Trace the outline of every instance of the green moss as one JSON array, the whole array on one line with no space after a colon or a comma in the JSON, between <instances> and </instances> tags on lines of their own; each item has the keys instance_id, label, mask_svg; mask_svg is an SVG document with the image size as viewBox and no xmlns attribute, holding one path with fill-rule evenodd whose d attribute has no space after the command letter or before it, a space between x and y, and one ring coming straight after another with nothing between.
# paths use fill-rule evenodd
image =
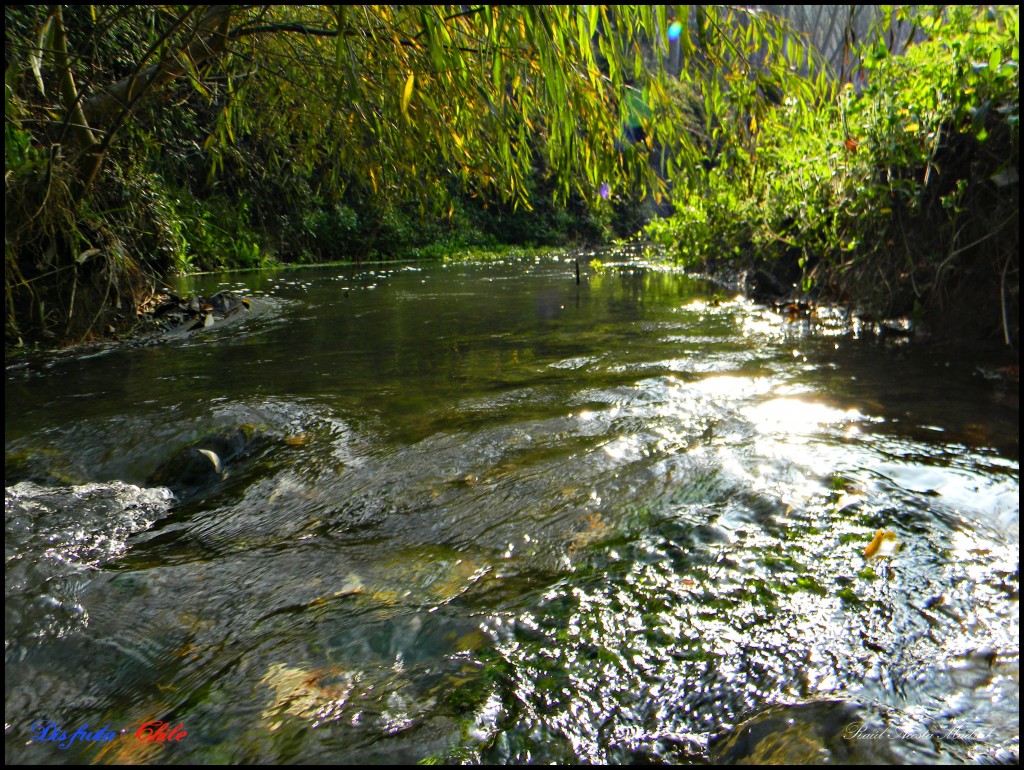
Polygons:
<instances>
[{"instance_id":1,"label":"green moss","mask_svg":"<svg viewBox=\"0 0 1024 770\"><path fill-rule=\"evenodd\" d=\"M795 557L789 554L775 555L766 552L761 558L762 564L771 571L776 572L785 570L799 572L804 572L807 568L797 561Z\"/></svg>"},{"instance_id":2,"label":"green moss","mask_svg":"<svg viewBox=\"0 0 1024 770\"><path fill-rule=\"evenodd\" d=\"M9 485L24 481L32 481L44 484L69 485L79 485L87 481L80 471L76 469L68 456L62 451L45 447L33 447L28 449L5 453L5 484Z\"/></svg>"},{"instance_id":3,"label":"green moss","mask_svg":"<svg viewBox=\"0 0 1024 770\"><path fill-rule=\"evenodd\" d=\"M878 575L871 566L866 566L857 573L859 578L866 580L872 581L878 579Z\"/></svg>"},{"instance_id":4,"label":"green moss","mask_svg":"<svg viewBox=\"0 0 1024 770\"><path fill-rule=\"evenodd\" d=\"M861 605L861 600L852 589L848 587L844 587L838 591L836 595L846 604L855 605Z\"/></svg>"},{"instance_id":5,"label":"green moss","mask_svg":"<svg viewBox=\"0 0 1024 770\"><path fill-rule=\"evenodd\" d=\"M808 591L822 597L827 595L826 589L820 585L820 583L812 577L808 576L802 576L797 578L796 585L802 590Z\"/></svg>"}]
</instances>

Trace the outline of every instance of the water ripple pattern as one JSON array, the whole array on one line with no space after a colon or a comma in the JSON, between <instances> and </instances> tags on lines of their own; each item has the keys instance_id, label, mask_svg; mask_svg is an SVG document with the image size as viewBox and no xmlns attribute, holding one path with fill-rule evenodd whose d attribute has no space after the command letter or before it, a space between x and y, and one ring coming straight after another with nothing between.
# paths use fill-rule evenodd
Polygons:
<instances>
[{"instance_id":1,"label":"water ripple pattern","mask_svg":"<svg viewBox=\"0 0 1024 770\"><path fill-rule=\"evenodd\" d=\"M1013 760L1019 743L1019 451L1017 389L987 376L994 362L924 346L855 339L837 310L799 324L675 271L605 254L576 280L573 254L479 264L375 265L192 278L178 293L230 290L253 296L254 313L238 323L160 344L29 359L8 365L6 411L7 627L7 761L31 763L708 762L730 731L752 715L780 715L779 742L804 740L807 716L827 713L892 729L886 744L843 737L844 724L806 744L812 753L930 763ZM149 720L183 725L189 735L173 745L83 740L66 749L31 734L38 722L119 729Z\"/></svg>"}]
</instances>

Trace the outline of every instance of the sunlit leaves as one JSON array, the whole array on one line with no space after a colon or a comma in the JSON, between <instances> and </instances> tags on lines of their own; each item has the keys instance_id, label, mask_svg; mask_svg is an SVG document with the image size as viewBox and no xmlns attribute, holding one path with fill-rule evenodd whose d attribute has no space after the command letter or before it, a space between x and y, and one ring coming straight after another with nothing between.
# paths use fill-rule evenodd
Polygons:
<instances>
[{"instance_id":1,"label":"sunlit leaves","mask_svg":"<svg viewBox=\"0 0 1024 770\"><path fill-rule=\"evenodd\" d=\"M415 80L415 76L414 73L410 73L403 90L402 103L402 113L407 115L409 103L412 97Z\"/></svg>"},{"instance_id":2,"label":"sunlit leaves","mask_svg":"<svg viewBox=\"0 0 1024 770\"><path fill-rule=\"evenodd\" d=\"M210 104L206 144L214 176L222 173L228 145L254 144L271 173L284 175L300 168L329 197L354 187L390 199L412 199L443 212L456 188L523 203L537 168L550 175L553 187L562 199L577 191L589 200L605 181L615 188L660 193L672 168L682 185L698 172L703 162L731 144L752 152L755 132L737 129L736 115L750 113L752 126L763 126L774 108L764 94L776 90L809 107L813 90L788 80L784 70L806 56L805 49L763 16L723 7L609 6L295 6L239 6L231 11L228 50L211 61L193 61L167 21L183 17L179 8L151 6L152 24L138 33L165 56L177 58L182 72L176 77ZM671 43L682 56L682 73L667 75L663 65ZM28 67L43 85L46 64L39 55ZM626 140L626 128L641 141Z\"/></svg>"},{"instance_id":3,"label":"sunlit leaves","mask_svg":"<svg viewBox=\"0 0 1024 770\"><path fill-rule=\"evenodd\" d=\"M699 184L680 184L694 177L677 171L673 219L655 224L648 231L685 260L696 262L727 254L755 254L761 259L791 260L802 268L801 287L809 290L812 281L840 286L881 312L934 312L954 295L959 266L969 259L975 274L994 273L997 298L1017 255L1010 227L1018 218L1013 198L1001 193L999 202L984 185L1016 167L1019 97L1017 7L944 7L940 9L902 9L884 17L878 39L869 39L858 53L861 64L853 81L837 91L824 67L804 78L784 76L782 61L799 71L805 59L792 43L776 44L745 28L743 44L748 52L760 39L758 67L746 67L739 55L727 58L691 93L681 90L680 98L700 99L711 162ZM929 38L890 53L888 30L895 17L917 20ZM721 35L731 28L715 21L713 9L707 10L707 29ZM1002 237L1000 227L1009 233L1007 252L984 244ZM1006 312L1001 318L1004 340L1011 337Z\"/></svg>"}]
</instances>

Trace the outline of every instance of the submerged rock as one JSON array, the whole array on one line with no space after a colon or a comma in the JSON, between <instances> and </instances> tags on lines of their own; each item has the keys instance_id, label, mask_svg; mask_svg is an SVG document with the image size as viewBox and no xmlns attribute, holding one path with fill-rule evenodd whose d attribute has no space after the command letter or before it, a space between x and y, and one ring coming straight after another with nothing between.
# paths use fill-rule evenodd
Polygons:
<instances>
[{"instance_id":1,"label":"submerged rock","mask_svg":"<svg viewBox=\"0 0 1024 770\"><path fill-rule=\"evenodd\" d=\"M9 486L25 481L29 481L44 485L69 485L82 484L87 481L85 472L63 451L46 447L33 446L28 448L5 453L5 486Z\"/></svg>"},{"instance_id":2,"label":"submerged rock","mask_svg":"<svg viewBox=\"0 0 1024 770\"><path fill-rule=\"evenodd\" d=\"M179 500L185 500L211 492L220 481L226 477L229 465L243 459L269 443L269 435L258 426L248 424L220 430L209 434L181 449L155 471L150 480L152 484L169 487Z\"/></svg>"},{"instance_id":3,"label":"submerged rock","mask_svg":"<svg viewBox=\"0 0 1024 770\"><path fill-rule=\"evenodd\" d=\"M822 700L798 704L773 706L743 722L734 729L709 740L709 754L713 764L932 764L951 761L951 757L941 757L933 747L929 732L921 726L900 721L894 715L877 708L846 700Z\"/></svg>"}]
</instances>

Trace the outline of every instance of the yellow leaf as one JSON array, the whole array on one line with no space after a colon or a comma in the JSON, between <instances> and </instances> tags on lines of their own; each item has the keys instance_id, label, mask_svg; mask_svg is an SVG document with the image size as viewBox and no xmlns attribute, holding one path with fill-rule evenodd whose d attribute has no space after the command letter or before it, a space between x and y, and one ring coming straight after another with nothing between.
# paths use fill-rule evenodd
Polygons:
<instances>
[{"instance_id":1,"label":"yellow leaf","mask_svg":"<svg viewBox=\"0 0 1024 770\"><path fill-rule=\"evenodd\" d=\"M411 72L405 84L402 100L402 105L401 107L403 114L407 114L408 110L408 106L412 96L415 77L414 73Z\"/></svg>"},{"instance_id":2,"label":"yellow leaf","mask_svg":"<svg viewBox=\"0 0 1024 770\"><path fill-rule=\"evenodd\" d=\"M891 531L878 529L871 543L865 548L864 555L867 559L892 555L898 549L897 535Z\"/></svg>"}]
</instances>

